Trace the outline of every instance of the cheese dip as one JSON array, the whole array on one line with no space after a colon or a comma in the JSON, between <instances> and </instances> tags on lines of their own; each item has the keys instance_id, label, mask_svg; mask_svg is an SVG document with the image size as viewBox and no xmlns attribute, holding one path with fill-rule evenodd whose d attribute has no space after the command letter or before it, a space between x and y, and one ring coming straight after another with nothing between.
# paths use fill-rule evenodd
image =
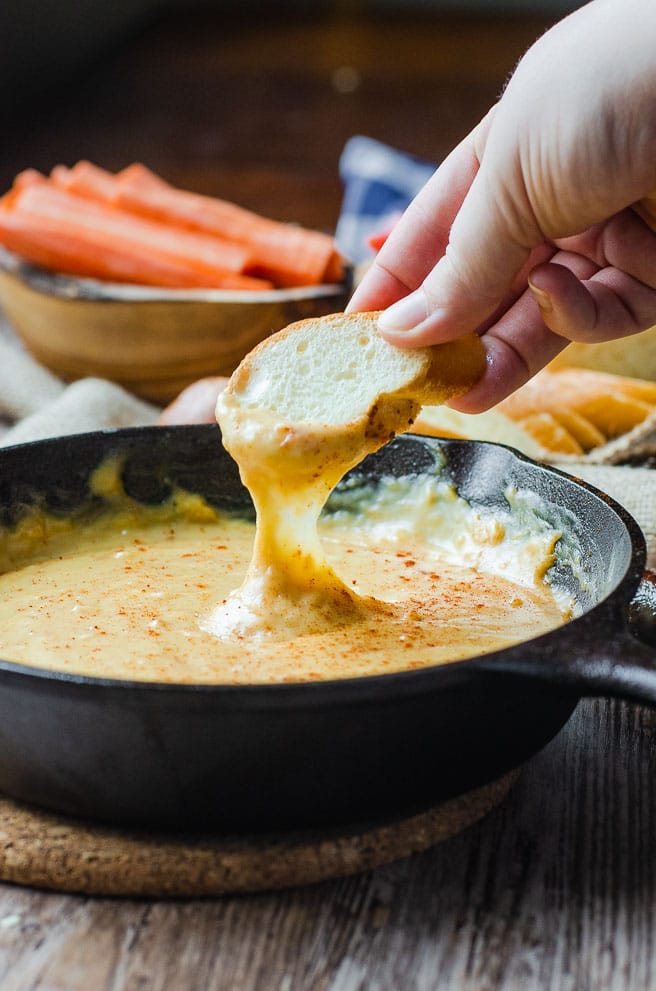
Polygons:
<instances>
[{"instance_id":1,"label":"cheese dip","mask_svg":"<svg viewBox=\"0 0 656 991\"><path fill-rule=\"evenodd\" d=\"M165 505L147 508L124 496L117 484L120 466L109 464L98 473L94 486L103 490L109 507L97 518L61 518L35 509L0 537L0 657L27 665L94 676L156 682L241 684L334 679L385 673L453 661L528 639L564 623L572 605L555 599L545 578L560 535L537 514L517 510L523 494L508 493L513 509L492 512L471 508L448 483L430 475L406 479L386 478L375 485L357 481L336 491L319 521L319 540L330 572L360 601L374 605L340 614L337 621L303 631L304 590L283 599L275 636L215 635L211 619L245 578L252 555L255 530L252 520L213 508L196 495L178 491Z\"/></svg>"}]
</instances>

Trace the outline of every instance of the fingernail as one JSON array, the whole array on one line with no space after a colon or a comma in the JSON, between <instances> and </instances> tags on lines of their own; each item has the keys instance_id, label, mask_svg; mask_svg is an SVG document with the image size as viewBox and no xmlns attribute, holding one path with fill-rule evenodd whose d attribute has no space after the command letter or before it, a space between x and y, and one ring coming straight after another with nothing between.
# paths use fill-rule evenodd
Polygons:
<instances>
[{"instance_id":1,"label":"fingernail","mask_svg":"<svg viewBox=\"0 0 656 991\"><path fill-rule=\"evenodd\" d=\"M425 320L428 315L428 308L425 293L421 290L417 290L394 304L383 312L378 319L379 328L383 331L398 332L409 331Z\"/></svg>"},{"instance_id":2,"label":"fingernail","mask_svg":"<svg viewBox=\"0 0 656 991\"><path fill-rule=\"evenodd\" d=\"M529 278L528 282L531 290L541 311L544 312L548 312L552 310L552 300L550 294L544 290L534 285Z\"/></svg>"}]
</instances>

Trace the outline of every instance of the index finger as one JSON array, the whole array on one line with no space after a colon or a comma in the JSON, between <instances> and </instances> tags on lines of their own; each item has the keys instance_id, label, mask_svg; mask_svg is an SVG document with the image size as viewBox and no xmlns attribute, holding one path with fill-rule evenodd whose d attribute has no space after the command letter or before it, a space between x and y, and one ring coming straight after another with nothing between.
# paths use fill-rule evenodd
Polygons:
<instances>
[{"instance_id":1,"label":"index finger","mask_svg":"<svg viewBox=\"0 0 656 991\"><path fill-rule=\"evenodd\" d=\"M347 311L384 309L420 286L446 249L452 223L479 168L472 132L451 152L411 203L397 223L348 303Z\"/></svg>"}]
</instances>

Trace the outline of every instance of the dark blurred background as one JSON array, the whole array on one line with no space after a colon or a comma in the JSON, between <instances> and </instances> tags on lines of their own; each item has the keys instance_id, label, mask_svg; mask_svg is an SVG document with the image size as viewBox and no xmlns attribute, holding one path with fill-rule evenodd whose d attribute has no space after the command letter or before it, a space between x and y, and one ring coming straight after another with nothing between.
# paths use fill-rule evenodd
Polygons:
<instances>
[{"instance_id":1,"label":"dark blurred background","mask_svg":"<svg viewBox=\"0 0 656 991\"><path fill-rule=\"evenodd\" d=\"M445 3L438 0L406 2L352 0L258 3L253 0L222 0L201 4L176 0L5 0L0 6L0 120L4 134L0 152L0 187L7 189L17 171L30 166L43 170L86 157L113 170L140 159L177 184L226 197L269 215L323 228L334 227L342 193L337 170L340 151L351 134L362 133L434 161L439 161L493 103L522 51L550 24L578 4L561 0Z\"/></svg>"}]
</instances>

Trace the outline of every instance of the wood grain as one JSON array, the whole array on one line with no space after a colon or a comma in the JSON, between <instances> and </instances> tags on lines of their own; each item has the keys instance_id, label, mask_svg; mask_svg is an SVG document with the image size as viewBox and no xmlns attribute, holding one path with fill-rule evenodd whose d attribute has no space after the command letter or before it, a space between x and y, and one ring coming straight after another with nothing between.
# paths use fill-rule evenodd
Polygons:
<instances>
[{"instance_id":1,"label":"wood grain","mask_svg":"<svg viewBox=\"0 0 656 991\"><path fill-rule=\"evenodd\" d=\"M601 991L645 991L656 983L654 935L656 888L653 848L656 824L656 759L653 742L656 720L652 712L617 703L583 702L562 734L526 768L506 802L477 826L429 852L359 876L277 894L179 902L97 899L47 894L5 886L0 893L0 985L4 991L94 991L278 989L312 991L500 991Z\"/></svg>"}]
</instances>

